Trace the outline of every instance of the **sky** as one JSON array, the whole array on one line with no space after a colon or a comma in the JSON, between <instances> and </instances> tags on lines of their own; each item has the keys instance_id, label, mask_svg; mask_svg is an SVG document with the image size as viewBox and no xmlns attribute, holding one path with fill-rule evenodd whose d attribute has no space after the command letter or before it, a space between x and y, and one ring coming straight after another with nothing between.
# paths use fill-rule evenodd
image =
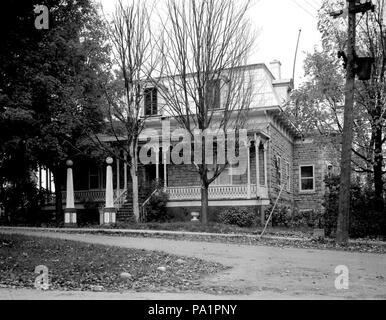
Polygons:
<instances>
[{"instance_id":1,"label":"sky","mask_svg":"<svg viewBox=\"0 0 386 320\"><path fill-rule=\"evenodd\" d=\"M320 43L320 35L317 29L317 10L320 6L322 0L255 0L250 10L249 16L253 25L258 31L258 36L256 40L256 47L251 56L249 63L266 63L269 68L269 62L276 59L282 62L282 78L292 78L293 67L297 40L300 28L302 30L300 38L297 58L297 62L295 68L295 86L300 84L304 75L303 62L307 52L312 52L315 46ZM115 4L115 0L99 0L103 7L104 12L107 14L113 10Z\"/></svg>"},{"instance_id":2,"label":"sky","mask_svg":"<svg viewBox=\"0 0 386 320\"><path fill-rule=\"evenodd\" d=\"M295 70L295 86L300 83L304 75L303 62L307 52L312 52L315 46L320 43L320 35L317 29L317 10L320 6L322 0L259 0L252 9L253 15L252 21L260 31L260 35L257 40L257 49L252 58L254 62L263 62L267 64L275 59L281 61L282 65L282 78L292 78L294 60L299 29L301 29L297 59Z\"/></svg>"}]
</instances>

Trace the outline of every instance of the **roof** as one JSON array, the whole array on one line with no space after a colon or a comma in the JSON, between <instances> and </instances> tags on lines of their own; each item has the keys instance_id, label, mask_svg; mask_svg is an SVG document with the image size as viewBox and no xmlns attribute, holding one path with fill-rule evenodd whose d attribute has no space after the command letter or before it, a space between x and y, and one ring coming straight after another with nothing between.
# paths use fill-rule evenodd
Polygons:
<instances>
[{"instance_id":1,"label":"roof","mask_svg":"<svg viewBox=\"0 0 386 320\"><path fill-rule=\"evenodd\" d=\"M223 70L222 71L222 72L233 69L234 70L244 70L261 69L265 69L274 80L275 78L270 70L266 65L265 63L253 63L255 64L250 64L246 65L238 66L231 68L227 68ZM157 80L165 79L173 77L178 77L182 75L180 74L174 74L170 76L162 76L154 79ZM187 73L186 76L192 76L196 73L194 72L189 72L191 73ZM213 71L216 72L217 72L217 70ZM145 80L144 80L145 82L147 81Z\"/></svg>"}]
</instances>

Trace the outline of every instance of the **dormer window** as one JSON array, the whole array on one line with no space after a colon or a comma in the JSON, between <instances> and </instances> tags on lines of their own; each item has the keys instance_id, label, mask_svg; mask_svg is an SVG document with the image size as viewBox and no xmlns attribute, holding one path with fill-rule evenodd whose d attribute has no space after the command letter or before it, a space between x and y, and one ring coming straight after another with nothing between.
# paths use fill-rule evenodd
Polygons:
<instances>
[{"instance_id":1,"label":"dormer window","mask_svg":"<svg viewBox=\"0 0 386 320\"><path fill-rule=\"evenodd\" d=\"M145 116L149 116L156 115L158 114L157 103L157 88L153 87L151 88L145 88L144 91L144 100L145 112Z\"/></svg>"},{"instance_id":2,"label":"dormer window","mask_svg":"<svg viewBox=\"0 0 386 320\"><path fill-rule=\"evenodd\" d=\"M208 105L208 109L219 109L220 107L220 79L215 79L217 80L209 80L207 85Z\"/></svg>"}]
</instances>

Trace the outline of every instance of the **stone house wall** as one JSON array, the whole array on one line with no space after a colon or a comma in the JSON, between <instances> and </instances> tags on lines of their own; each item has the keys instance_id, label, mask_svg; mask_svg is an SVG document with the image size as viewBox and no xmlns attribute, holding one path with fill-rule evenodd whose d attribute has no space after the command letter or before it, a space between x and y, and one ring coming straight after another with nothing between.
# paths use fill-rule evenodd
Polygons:
<instances>
[{"instance_id":1,"label":"stone house wall","mask_svg":"<svg viewBox=\"0 0 386 320\"><path fill-rule=\"evenodd\" d=\"M294 189L293 168L293 164L294 146L291 137L281 128L272 121L269 128L269 133L270 137L268 151L268 173L269 195L272 202L275 201L283 184L285 184L279 202L283 205L293 208L293 193ZM278 183L278 177L277 158L280 157L281 167L280 165L281 173L281 184ZM287 179L289 176L289 185L287 188ZM287 162L289 165L289 172L287 172Z\"/></svg>"},{"instance_id":2,"label":"stone house wall","mask_svg":"<svg viewBox=\"0 0 386 320\"><path fill-rule=\"evenodd\" d=\"M339 139L333 136L327 137L316 134L315 135L299 139L294 142L294 166L293 173L294 197L295 207L299 210L323 210L323 203L325 191L324 177L330 172L336 172L336 169L339 168ZM313 165L314 167L315 186L313 191L300 191L300 165Z\"/></svg>"}]
</instances>

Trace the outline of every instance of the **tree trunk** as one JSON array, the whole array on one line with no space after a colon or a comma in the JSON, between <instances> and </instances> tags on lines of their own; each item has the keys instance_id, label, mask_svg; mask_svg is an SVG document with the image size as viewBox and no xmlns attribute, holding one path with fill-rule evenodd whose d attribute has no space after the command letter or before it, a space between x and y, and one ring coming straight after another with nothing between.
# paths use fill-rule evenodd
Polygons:
<instances>
[{"instance_id":1,"label":"tree trunk","mask_svg":"<svg viewBox=\"0 0 386 320\"><path fill-rule=\"evenodd\" d=\"M53 174L54 181L55 187L55 220L57 223L62 220L62 208L62 191L61 193L62 185L62 177L60 173L60 169L56 168L52 170Z\"/></svg>"},{"instance_id":2,"label":"tree trunk","mask_svg":"<svg viewBox=\"0 0 386 320\"><path fill-rule=\"evenodd\" d=\"M132 141L129 146L131 162L130 172L132 181L132 191L133 195L132 199L133 213L135 218L138 223L139 219L139 193L138 188L139 190L138 181L138 174L137 169L138 165L137 161L139 160L137 158L136 145L134 141Z\"/></svg>"},{"instance_id":3,"label":"tree trunk","mask_svg":"<svg viewBox=\"0 0 386 320\"><path fill-rule=\"evenodd\" d=\"M201 190L201 223L204 225L208 225L208 185L207 185L204 183L202 183Z\"/></svg>"},{"instance_id":4,"label":"tree trunk","mask_svg":"<svg viewBox=\"0 0 386 320\"><path fill-rule=\"evenodd\" d=\"M380 212L383 212L384 205L383 192L383 176L382 172L383 166L382 141L382 127L378 125L375 131L374 144L374 162L373 169L374 177L375 199L375 209Z\"/></svg>"},{"instance_id":5,"label":"tree trunk","mask_svg":"<svg viewBox=\"0 0 386 320\"><path fill-rule=\"evenodd\" d=\"M209 185L207 181L207 165L203 163L201 170L201 177L200 175L201 181L201 223L204 225L208 225L208 197L209 199L208 191ZM204 146L206 144L203 144L203 148Z\"/></svg>"}]
</instances>

